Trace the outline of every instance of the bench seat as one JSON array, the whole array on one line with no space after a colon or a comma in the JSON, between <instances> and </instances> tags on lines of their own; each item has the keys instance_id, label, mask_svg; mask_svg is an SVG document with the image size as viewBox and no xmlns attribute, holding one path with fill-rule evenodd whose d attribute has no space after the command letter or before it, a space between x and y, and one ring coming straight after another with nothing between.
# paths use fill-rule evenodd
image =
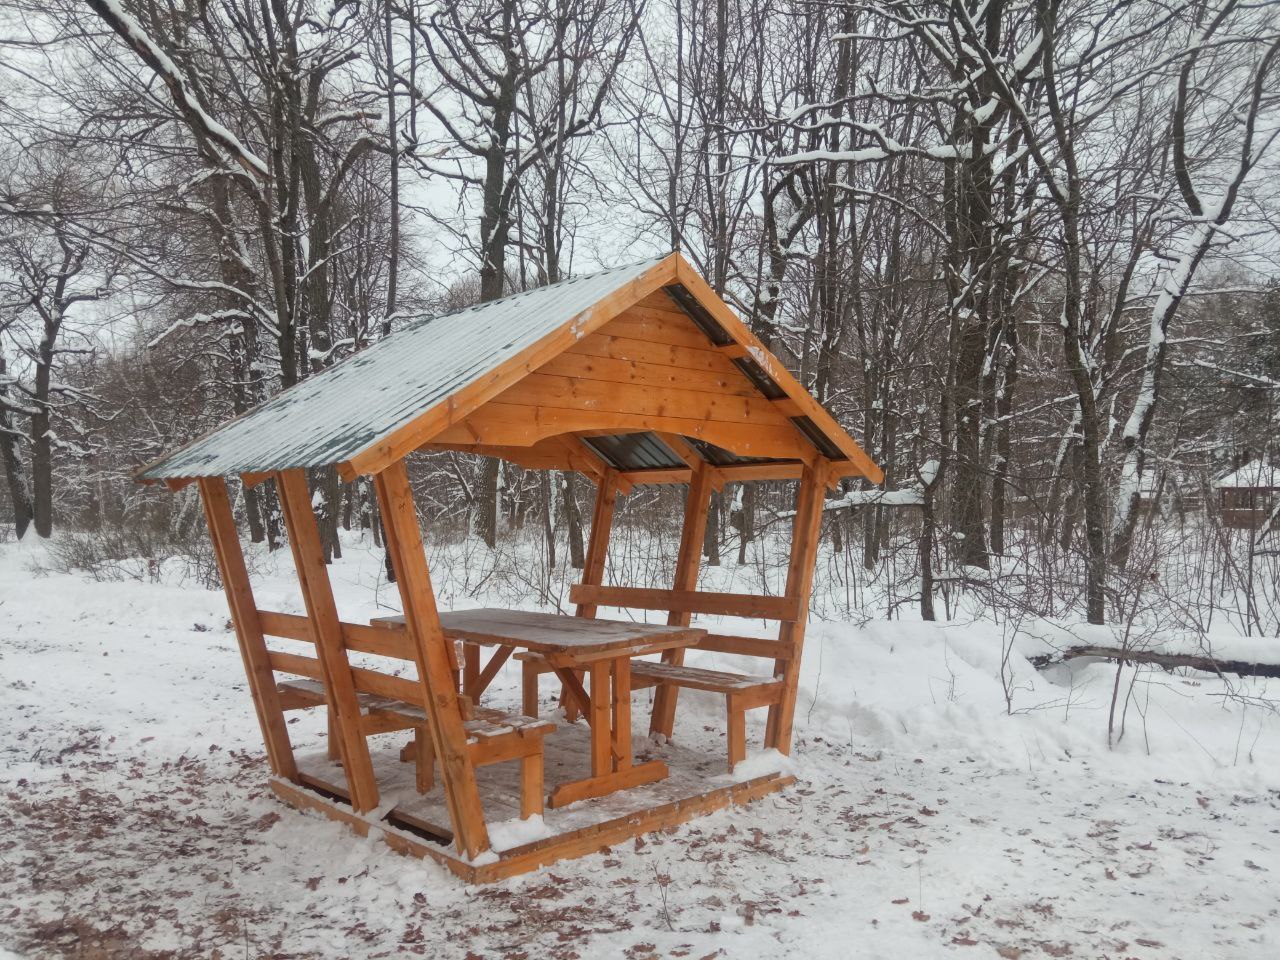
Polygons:
<instances>
[{"instance_id":1,"label":"bench seat","mask_svg":"<svg viewBox=\"0 0 1280 960\"><path fill-rule=\"evenodd\" d=\"M463 722L468 750L476 767L519 758L522 762L522 817L542 812L543 752L542 737L555 729L555 724L541 719L482 708L471 711L472 716ZM363 732L367 735L406 729L414 729L414 738L401 752L401 760L416 763L418 790L427 793L434 785L434 748L427 728L428 720L425 710L417 705L360 691L357 695L363 719ZM326 706L325 690L321 682L309 679L298 679L278 683L277 688L284 710Z\"/></svg>"},{"instance_id":2,"label":"bench seat","mask_svg":"<svg viewBox=\"0 0 1280 960\"><path fill-rule=\"evenodd\" d=\"M728 755L729 771L746 756L745 710L780 703L783 689L783 679L678 665L660 661L634 660L631 666L632 690L667 685L720 694L726 696ZM538 676L555 670L545 658L536 653L522 652L515 655L523 665L522 708L527 716L534 717L538 714ZM566 717L572 722L574 715L566 703Z\"/></svg>"},{"instance_id":3,"label":"bench seat","mask_svg":"<svg viewBox=\"0 0 1280 960\"><path fill-rule=\"evenodd\" d=\"M632 663L632 676L650 679L657 683L667 683L686 688L725 694L742 694L767 688L777 688L781 686L781 679L773 677L766 677L671 664L658 661L637 660Z\"/></svg>"}]
</instances>

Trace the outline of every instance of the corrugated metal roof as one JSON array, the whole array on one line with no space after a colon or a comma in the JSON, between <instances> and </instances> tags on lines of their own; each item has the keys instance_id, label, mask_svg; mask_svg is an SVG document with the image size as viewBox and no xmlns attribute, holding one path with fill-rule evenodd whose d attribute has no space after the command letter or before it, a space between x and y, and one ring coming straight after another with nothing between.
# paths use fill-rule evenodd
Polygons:
<instances>
[{"instance_id":1,"label":"corrugated metal roof","mask_svg":"<svg viewBox=\"0 0 1280 960\"><path fill-rule=\"evenodd\" d=\"M778 462L776 458L768 458L740 456L719 446L699 438L685 437L686 441L696 450L703 459L713 466L725 466L739 464L745 464L771 462Z\"/></svg>"},{"instance_id":2,"label":"corrugated metal roof","mask_svg":"<svg viewBox=\"0 0 1280 960\"><path fill-rule=\"evenodd\" d=\"M146 469L139 476L145 480L224 475L326 465L345 461L411 421L476 378L545 337L613 291L639 277L659 261L654 259L532 290L409 325L367 349L306 380Z\"/></svg>"},{"instance_id":3,"label":"corrugated metal roof","mask_svg":"<svg viewBox=\"0 0 1280 960\"><path fill-rule=\"evenodd\" d=\"M685 462L658 437L649 431L616 435L601 435L581 438L613 468L625 471L678 468L685 467Z\"/></svg>"}]
</instances>

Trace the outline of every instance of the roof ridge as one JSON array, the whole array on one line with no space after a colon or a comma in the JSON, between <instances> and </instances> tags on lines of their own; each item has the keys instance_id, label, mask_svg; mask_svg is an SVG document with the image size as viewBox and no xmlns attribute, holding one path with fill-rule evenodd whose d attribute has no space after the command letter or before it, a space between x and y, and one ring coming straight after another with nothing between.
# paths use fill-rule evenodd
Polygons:
<instances>
[{"instance_id":1,"label":"roof ridge","mask_svg":"<svg viewBox=\"0 0 1280 960\"><path fill-rule=\"evenodd\" d=\"M393 333L413 329L448 317L457 316L470 311L475 311L510 302L541 291L546 291L602 277L612 273L630 270L642 265L651 263L655 264L671 254L668 253L627 263L619 266L601 269L591 273L574 276L552 283L527 288L493 300L479 302L450 310L432 317L416 319Z\"/></svg>"}]
</instances>

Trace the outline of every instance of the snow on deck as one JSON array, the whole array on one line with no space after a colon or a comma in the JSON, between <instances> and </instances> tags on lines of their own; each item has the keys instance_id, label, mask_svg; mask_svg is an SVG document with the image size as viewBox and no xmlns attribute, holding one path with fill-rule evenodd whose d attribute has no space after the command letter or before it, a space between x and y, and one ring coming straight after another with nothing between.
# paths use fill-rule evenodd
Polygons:
<instances>
[{"instance_id":1,"label":"snow on deck","mask_svg":"<svg viewBox=\"0 0 1280 960\"><path fill-rule=\"evenodd\" d=\"M1037 672L1025 660L1045 643L1104 642L1100 629L1025 622L1009 657L1003 655L1000 624L811 623L796 714L795 787L751 803L498 884L468 888L436 864L402 857L317 814L303 814L274 799L223 596L207 590L32 573L39 551L0 543L0 930L0 956L259 957L632 957L808 958L1009 957L1274 958L1280 951L1276 882L1280 872L1280 718L1264 704L1280 698L1280 683L1142 671L1135 686L1124 740L1108 751L1104 734L1116 665L1091 661ZM701 757L709 783L724 775L724 698L682 691L671 757ZM345 620L391 612L375 602L381 554L352 544L331 571ZM264 557L254 586L264 608L301 609L285 556L279 574ZM288 727L300 750L312 756L323 747L323 712L303 710ZM502 821L505 800L483 789L499 842L518 842L538 827ZM519 672L508 664L485 699L502 710L518 708ZM728 655L694 654L690 662L710 668L744 667ZM763 711L752 711L748 732L752 753L760 748ZM1011 670L1011 712L1006 707L1002 670ZM641 691L634 707L642 719L650 692Z\"/></svg>"}]
</instances>

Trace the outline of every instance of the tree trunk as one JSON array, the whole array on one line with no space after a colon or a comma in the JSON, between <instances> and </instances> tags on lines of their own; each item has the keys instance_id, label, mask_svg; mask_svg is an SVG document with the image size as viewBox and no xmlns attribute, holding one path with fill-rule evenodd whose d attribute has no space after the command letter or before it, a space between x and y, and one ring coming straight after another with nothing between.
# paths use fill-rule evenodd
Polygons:
<instances>
[{"instance_id":1,"label":"tree trunk","mask_svg":"<svg viewBox=\"0 0 1280 960\"><path fill-rule=\"evenodd\" d=\"M571 471L563 474L563 490L571 565L580 571L585 565L585 555L581 515L578 505L576 488L577 482L576 473Z\"/></svg>"}]
</instances>

